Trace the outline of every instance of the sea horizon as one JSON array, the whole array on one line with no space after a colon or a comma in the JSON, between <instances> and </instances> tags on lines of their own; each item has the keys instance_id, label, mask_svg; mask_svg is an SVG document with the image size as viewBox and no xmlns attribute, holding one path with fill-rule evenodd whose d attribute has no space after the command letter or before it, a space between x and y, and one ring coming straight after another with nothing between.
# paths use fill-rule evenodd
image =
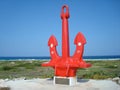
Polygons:
<instances>
[{"instance_id":1,"label":"sea horizon","mask_svg":"<svg viewBox=\"0 0 120 90\"><path fill-rule=\"evenodd\" d=\"M49 60L52 58L49 56L0 56L0 61L19 61L22 60L20 61L25 60ZM83 56L83 59L86 60L120 60L120 55L104 55L100 56Z\"/></svg>"}]
</instances>

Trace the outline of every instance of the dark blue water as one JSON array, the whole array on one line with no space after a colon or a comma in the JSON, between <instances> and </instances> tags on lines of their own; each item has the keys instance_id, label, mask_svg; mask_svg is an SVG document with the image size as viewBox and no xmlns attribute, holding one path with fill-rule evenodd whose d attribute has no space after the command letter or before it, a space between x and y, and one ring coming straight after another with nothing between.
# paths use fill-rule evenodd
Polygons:
<instances>
[{"instance_id":1,"label":"dark blue water","mask_svg":"<svg viewBox=\"0 0 120 90\"><path fill-rule=\"evenodd\" d=\"M49 60L50 58L51 57L43 56L41 57L0 57L0 60Z\"/></svg>"},{"instance_id":2,"label":"dark blue water","mask_svg":"<svg viewBox=\"0 0 120 90\"><path fill-rule=\"evenodd\" d=\"M48 56L44 56L40 57L0 57L1 62L3 60L7 61L6 60L8 61L9 59L9 61L12 60L49 60L51 58ZM88 60L120 60L120 55L115 55L117 56L84 56L83 59Z\"/></svg>"}]
</instances>

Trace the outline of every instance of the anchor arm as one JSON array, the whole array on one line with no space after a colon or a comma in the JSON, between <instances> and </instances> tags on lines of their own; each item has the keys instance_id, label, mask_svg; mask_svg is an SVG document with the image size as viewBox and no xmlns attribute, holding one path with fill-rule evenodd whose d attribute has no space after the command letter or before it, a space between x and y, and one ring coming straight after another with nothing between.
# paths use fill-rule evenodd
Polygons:
<instances>
[{"instance_id":1,"label":"anchor arm","mask_svg":"<svg viewBox=\"0 0 120 90\"><path fill-rule=\"evenodd\" d=\"M73 54L73 59L79 60L80 62L78 64L80 69L81 68L87 68L93 66L89 63L86 63L85 60L84 62L82 58L84 49L84 44L86 44L86 40L83 34L79 32L76 36L75 40L74 41L75 46L76 44L76 49L74 55Z\"/></svg>"},{"instance_id":2,"label":"anchor arm","mask_svg":"<svg viewBox=\"0 0 120 90\"><path fill-rule=\"evenodd\" d=\"M76 36L74 42L75 46L76 44L76 48L75 52L73 56L73 58L77 58L81 60L82 60L83 53L84 49L84 44L86 44L86 40L83 34L79 32Z\"/></svg>"},{"instance_id":3,"label":"anchor arm","mask_svg":"<svg viewBox=\"0 0 120 90\"><path fill-rule=\"evenodd\" d=\"M50 66L54 68L55 68L56 60L59 60L59 56L57 52L56 47L58 44L56 38L52 35L49 39L48 44L50 52L51 58L50 62L46 62L41 65L44 66Z\"/></svg>"},{"instance_id":4,"label":"anchor arm","mask_svg":"<svg viewBox=\"0 0 120 90\"><path fill-rule=\"evenodd\" d=\"M56 47L58 44L58 43L54 35L52 35L49 39L48 44L50 51L51 59L58 59L59 57L58 53L57 52Z\"/></svg>"}]
</instances>

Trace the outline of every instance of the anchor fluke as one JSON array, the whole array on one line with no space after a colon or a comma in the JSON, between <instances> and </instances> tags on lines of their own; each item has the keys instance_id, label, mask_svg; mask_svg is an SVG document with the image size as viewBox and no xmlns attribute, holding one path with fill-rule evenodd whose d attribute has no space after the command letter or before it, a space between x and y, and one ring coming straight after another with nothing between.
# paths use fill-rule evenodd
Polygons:
<instances>
[{"instance_id":1,"label":"anchor fluke","mask_svg":"<svg viewBox=\"0 0 120 90\"><path fill-rule=\"evenodd\" d=\"M86 40L84 36L80 31L76 36L74 40L74 44L76 44L77 45L80 41L81 43L82 44L86 44Z\"/></svg>"},{"instance_id":2,"label":"anchor fluke","mask_svg":"<svg viewBox=\"0 0 120 90\"><path fill-rule=\"evenodd\" d=\"M73 58L77 58L81 60L82 58L83 53L84 49L84 44L86 44L86 40L84 36L80 31L76 36L74 42L75 46L76 44L76 49L74 54L73 57Z\"/></svg>"},{"instance_id":3,"label":"anchor fluke","mask_svg":"<svg viewBox=\"0 0 120 90\"><path fill-rule=\"evenodd\" d=\"M58 45L58 43L54 35L51 35L51 36L48 41L48 46L50 47L54 47Z\"/></svg>"},{"instance_id":4,"label":"anchor fluke","mask_svg":"<svg viewBox=\"0 0 120 90\"><path fill-rule=\"evenodd\" d=\"M58 44L58 43L54 35L52 35L49 39L48 44L50 51L51 59L55 60L59 58L59 56L57 52L56 47Z\"/></svg>"}]
</instances>

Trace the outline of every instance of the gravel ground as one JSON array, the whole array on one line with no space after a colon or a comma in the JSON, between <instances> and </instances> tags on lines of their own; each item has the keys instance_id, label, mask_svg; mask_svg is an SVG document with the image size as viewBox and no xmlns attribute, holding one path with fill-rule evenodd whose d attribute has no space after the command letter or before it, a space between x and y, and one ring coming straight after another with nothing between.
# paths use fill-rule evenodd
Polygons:
<instances>
[{"instance_id":1,"label":"gravel ground","mask_svg":"<svg viewBox=\"0 0 120 90\"><path fill-rule=\"evenodd\" d=\"M28 80L20 79L15 79L13 80L0 80L0 87L10 87L10 90L120 90L120 85L117 84L111 80L91 80L93 79L88 80L82 79L78 80L77 84L75 86L59 85L53 85L53 80L49 79L32 79ZM2 90L1 88L0 90Z\"/></svg>"}]
</instances>

